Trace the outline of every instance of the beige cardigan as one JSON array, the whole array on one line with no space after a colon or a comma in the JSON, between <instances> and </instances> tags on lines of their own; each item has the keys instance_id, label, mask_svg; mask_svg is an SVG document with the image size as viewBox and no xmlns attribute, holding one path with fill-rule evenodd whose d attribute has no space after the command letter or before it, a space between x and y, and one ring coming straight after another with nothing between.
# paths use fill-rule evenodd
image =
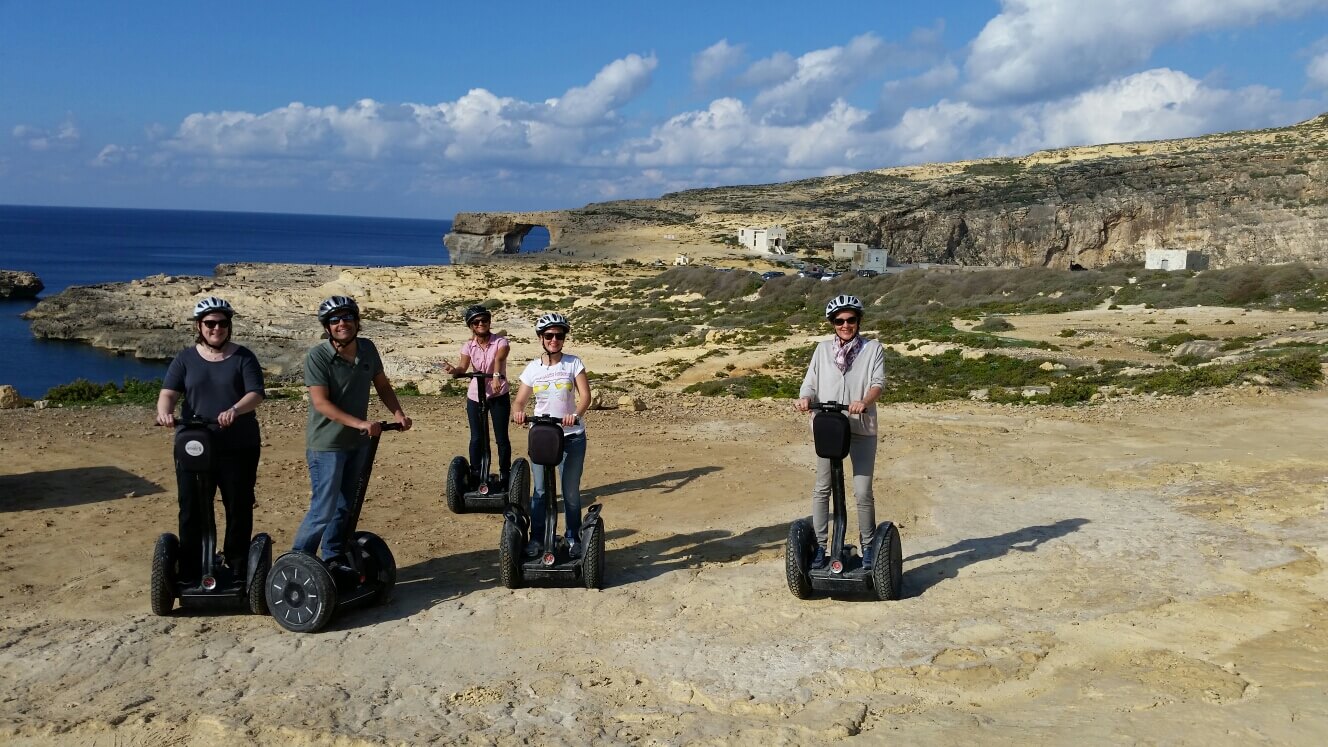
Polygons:
<instances>
[{"instance_id":1,"label":"beige cardigan","mask_svg":"<svg viewBox=\"0 0 1328 747\"><path fill-rule=\"evenodd\" d=\"M815 349L800 389L799 396L811 398L813 402L835 401L846 405L866 397L871 386L884 388L884 349L878 341L863 338L863 346L847 373L841 373L835 362L837 338L833 337L819 343ZM860 416L849 416L852 433L860 435L877 435L877 408L873 402Z\"/></svg>"}]
</instances>

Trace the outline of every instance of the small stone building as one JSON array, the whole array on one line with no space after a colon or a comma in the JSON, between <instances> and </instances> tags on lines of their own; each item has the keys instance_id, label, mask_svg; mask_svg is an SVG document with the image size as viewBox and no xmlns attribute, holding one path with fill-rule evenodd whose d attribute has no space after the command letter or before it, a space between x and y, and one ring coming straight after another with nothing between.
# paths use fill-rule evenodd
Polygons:
<instances>
[{"instance_id":1,"label":"small stone building","mask_svg":"<svg viewBox=\"0 0 1328 747\"><path fill-rule=\"evenodd\" d=\"M847 242L835 242L833 246L833 255L835 259L840 260L845 259L850 260L850 271L871 270L884 273L888 265L888 252L885 248L873 247L863 243Z\"/></svg>"},{"instance_id":2,"label":"small stone building","mask_svg":"<svg viewBox=\"0 0 1328 747\"><path fill-rule=\"evenodd\" d=\"M766 227L754 228L743 228L739 230L739 241L744 247L765 253L782 255L787 253L787 230L778 225Z\"/></svg>"},{"instance_id":3,"label":"small stone building","mask_svg":"<svg viewBox=\"0 0 1328 747\"><path fill-rule=\"evenodd\" d=\"M1147 249L1145 259L1145 269L1174 271L1179 270L1199 270L1206 269L1208 264L1207 258L1200 251L1179 249Z\"/></svg>"}]
</instances>

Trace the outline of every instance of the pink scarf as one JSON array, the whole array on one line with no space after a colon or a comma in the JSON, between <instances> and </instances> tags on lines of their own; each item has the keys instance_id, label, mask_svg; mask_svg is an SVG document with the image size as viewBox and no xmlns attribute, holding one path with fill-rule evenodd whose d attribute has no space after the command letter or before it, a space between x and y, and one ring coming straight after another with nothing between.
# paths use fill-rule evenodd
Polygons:
<instances>
[{"instance_id":1,"label":"pink scarf","mask_svg":"<svg viewBox=\"0 0 1328 747\"><path fill-rule=\"evenodd\" d=\"M842 374L846 374L851 367L859 352L862 346L862 338L856 335L852 340L845 342L836 337L836 341L839 343L835 355L835 362Z\"/></svg>"}]
</instances>

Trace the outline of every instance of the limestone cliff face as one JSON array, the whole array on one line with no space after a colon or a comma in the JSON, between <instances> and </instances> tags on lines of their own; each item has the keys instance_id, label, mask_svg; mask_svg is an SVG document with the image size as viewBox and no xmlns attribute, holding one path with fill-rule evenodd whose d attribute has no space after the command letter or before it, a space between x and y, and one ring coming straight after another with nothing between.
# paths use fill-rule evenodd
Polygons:
<instances>
[{"instance_id":1,"label":"limestone cliff face","mask_svg":"<svg viewBox=\"0 0 1328 747\"><path fill-rule=\"evenodd\" d=\"M1062 149L1016 158L906 167L780 184L691 190L656 199L603 203L563 212L458 215L448 246L472 256L514 251L530 225L548 225L555 246L574 247L577 242L625 224L646 225L707 237L733 236L741 226L785 225L794 249L827 249L836 241L858 241L884 246L900 262L944 262L974 265L1067 267L1073 262L1090 268L1116 261L1140 260L1147 248L1199 249L1207 254L1213 268L1251 262L1303 261L1328 264L1328 114L1291 127L1177 140Z\"/></svg>"}]
</instances>

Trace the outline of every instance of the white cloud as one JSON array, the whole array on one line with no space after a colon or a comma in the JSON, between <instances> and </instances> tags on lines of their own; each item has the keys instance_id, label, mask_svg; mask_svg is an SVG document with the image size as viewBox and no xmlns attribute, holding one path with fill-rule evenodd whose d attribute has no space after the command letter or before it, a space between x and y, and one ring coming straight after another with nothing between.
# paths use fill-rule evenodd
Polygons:
<instances>
[{"instance_id":1,"label":"white cloud","mask_svg":"<svg viewBox=\"0 0 1328 747\"><path fill-rule=\"evenodd\" d=\"M1073 0L1002 0L1002 12L986 24L973 43L966 67L968 83L964 91L971 100L981 102L1026 102L1065 95L1106 81L1146 61L1158 45L1198 32L1248 25L1267 19L1294 16L1310 8L1325 6L1324 0L1224 0L1215 3L1198 0L1096 0L1090 3Z\"/></svg>"},{"instance_id":2,"label":"white cloud","mask_svg":"<svg viewBox=\"0 0 1328 747\"><path fill-rule=\"evenodd\" d=\"M1065 100L1025 108L1023 129L1009 144L1018 152L1075 145L1180 138L1218 131L1275 125L1289 111L1276 90L1255 86L1232 90L1210 87L1182 72L1161 68L1122 78Z\"/></svg>"},{"instance_id":3,"label":"white cloud","mask_svg":"<svg viewBox=\"0 0 1328 747\"><path fill-rule=\"evenodd\" d=\"M804 122L820 117L833 102L845 95L865 79L880 72L889 58L891 50L874 34L864 34L853 39L845 47L836 46L807 53L797 59L793 72L784 80L758 93L752 107L772 122L788 124Z\"/></svg>"},{"instance_id":4,"label":"white cloud","mask_svg":"<svg viewBox=\"0 0 1328 747\"><path fill-rule=\"evenodd\" d=\"M1312 58L1306 69L1306 76L1310 85L1317 88L1323 88L1328 89L1328 51Z\"/></svg>"},{"instance_id":5,"label":"white cloud","mask_svg":"<svg viewBox=\"0 0 1328 747\"><path fill-rule=\"evenodd\" d=\"M704 88L714 81L719 79L741 63L745 57L744 45L731 45L727 39L723 39L693 56L691 77L694 86L699 89Z\"/></svg>"},{"instance_id":6,"label":"white cloud","mask_svg":"<svg viewBox=\"0 0 1328 747\"><path fill-rule=\"evenodd\" d=\"M554 122L567 126L581 126L590 124L602 119L625 104L640 93L649 85L652 73L659 64L655 56L643 57L633 54L611 63L600 71L588 86L569 89L561 98L547 101Z\"/></svg>"},{"instance_id":7,"label":"white cloud","mask_svg":"<svg viewBox=\"0 0 1328 747\"><path fill-rule=\"evenodd\" d=\"M126 160L132 160L137 157L135 152L116 144L108 144L102 148L89 164L95 167L102 168L117 165L122 163Z\"/></svg>"},{"instance_id":8,"label":"white cloud","mask_svg":"<svg viewBox=\"0 0 1328 747\"><path fill-rule=\"evenodd\" d=\"M72 150L78 146L81 140L81 134L78 127L71 120L67 120L53 129L47 129L25 124L15 125L11 134L30 150L39 152Z\"/></svg>"}]
</instances>

